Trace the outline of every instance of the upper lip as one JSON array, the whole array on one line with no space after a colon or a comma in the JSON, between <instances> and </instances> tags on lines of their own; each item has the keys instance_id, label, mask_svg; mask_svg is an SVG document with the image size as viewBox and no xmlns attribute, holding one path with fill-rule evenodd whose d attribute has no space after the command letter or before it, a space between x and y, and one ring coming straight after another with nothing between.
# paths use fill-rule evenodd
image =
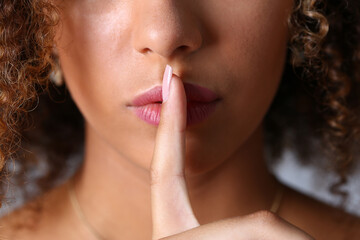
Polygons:
<instances>
[{"instance_id":1,"label":"upper lip","mask_svg":"<svg viewBox=\"0 0 360 240\"><path fill-rule=\"evenodd\" d=\"M205 103L212 102L219 99L219 97L216 93L211 90L210 89L193 84L188 83L184 83L184 87L186 95L187 101L190 102L201 102ZM148 104L157 103L162 103L162 86L155 86L149 90L135 97L131 103L132 106L143 106Z\"/></svg>"}]
</instances>

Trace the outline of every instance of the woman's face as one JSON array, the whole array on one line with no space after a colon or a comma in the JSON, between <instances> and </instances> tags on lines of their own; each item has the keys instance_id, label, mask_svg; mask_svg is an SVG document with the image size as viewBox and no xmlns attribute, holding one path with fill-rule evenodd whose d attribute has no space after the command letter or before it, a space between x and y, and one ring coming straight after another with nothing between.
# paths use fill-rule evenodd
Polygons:
<instances>
[{"instance_id":1,"label":"woman's face","mask_svg":"<svg viewBox=\"0 0 360 240\"><path fill-rule=\"evenodd\" d=\"M118 152L121 156L145 168L149 168L152 156L157 127L141 120L128 107L135 96L155 86L161 86L163 74L166 64L172 65L174 74L181 77L183 82L196 84L210 89L222 98L215 111L202 123L189 126L186 135L186 143L187 171L194 173L204 172L218 165L237 151L260 128L262 120L273 98L282 75L287 47L288 34L287 19L292 9L293 0L183 0L179 1L169 0L164 1L158 0L70 0L61 2L62 24L59 28L57 44L59 55L67 86L74 100L85 118L89 128L103 141Z\"/></svg>"}]
</instances>

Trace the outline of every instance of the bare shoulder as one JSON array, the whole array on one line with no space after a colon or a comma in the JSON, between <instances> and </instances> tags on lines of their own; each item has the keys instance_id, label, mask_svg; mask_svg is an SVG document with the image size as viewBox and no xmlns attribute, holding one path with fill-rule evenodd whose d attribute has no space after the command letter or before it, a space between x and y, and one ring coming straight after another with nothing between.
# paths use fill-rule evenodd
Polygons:
<instances>
[{"instance_id":1,"label":"bare shoulder","mask_svg":"<svg viewBox=\"0 0 360 240\"><path fill-rule=\"evenodd\" d=\"M30 239L31 233L36 232L39 223L41 218L41 210L43 206L40 197L11 212L1 218L0 219L0 240L11 240L13 239L20 240ZM24 237L27 236L27 238Z\"/></svg>"},{"instance_id":2,"label":"bare shoulder","mask_svg":"<svg viewBox=\"0 0 360 240\"><path fill-rule=\"evenodd\" d=\"M51 228L55 231L53 227L57 223L57 218L61 216L63 204L59 204L60 196L64 196L63 187L57 187L31 201L19 208L0 218L0 240L12 240L45 239L50 239L46 235L46 231Z\"/></svg>"},{"instance_id":3,"label":"bare shoulder","mask_svg":"<svg viewBox=\"0 0 360 240\"><path fill-rule=\"evenodd\" d=\"M346 212L341 209L331 206L312 198L287 188L284 200L284 207L282 211L283 217L290 222L304 230L317 239L338 240L356 240L360 239L360 218L357 216Z\"/></svg>"}]
</instances>

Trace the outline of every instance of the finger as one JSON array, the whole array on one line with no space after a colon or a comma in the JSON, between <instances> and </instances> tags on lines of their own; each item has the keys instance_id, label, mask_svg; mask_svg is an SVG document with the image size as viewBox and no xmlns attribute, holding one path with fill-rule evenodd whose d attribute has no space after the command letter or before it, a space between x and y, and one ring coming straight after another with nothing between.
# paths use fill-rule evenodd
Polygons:
<instances>
[{"instance_id":1,"label":"finger","mask_svg":"<svg viewBox=\"0 0 360 240\"><path fill-rule=\"evenodd\" d=\"M206 224L175 235L164 238L161 240L183 240L194 239L219 240L217 239L226 240L246 240L251 239L274 240L313 240L315 239L302 230L269 212L261 211L254 214L242 217L236 217L222 220Z\"/></svg>"},{"instance_id":2,"label":"finger","mask_svg":"<svg viewBox=\"0 0 360 240\"><path fill-rule=\"evenodd\" d=\"M190 203L187 191L184 175L186 118L187 111L186 108L186 96L183 84L180 78L172 74L171 66L167 66L164 76L163 83L163 93L166 93L168 80L171 79L169 96L167 101L162 103L161 117L157 132L155 147L151 167L151 188L153 231L153 239L158 239L191 229L199 225L193 213Z\"/></svg>"}]
</instances>

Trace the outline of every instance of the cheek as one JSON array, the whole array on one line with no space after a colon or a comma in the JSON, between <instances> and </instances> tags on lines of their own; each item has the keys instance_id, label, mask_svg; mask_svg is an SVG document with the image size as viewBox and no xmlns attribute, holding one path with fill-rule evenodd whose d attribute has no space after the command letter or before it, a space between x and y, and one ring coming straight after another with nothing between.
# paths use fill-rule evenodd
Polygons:
<instances>
[{"instance_id":1,"label":"cheek","mask_svg":"<svg viewBox=\"0 0 360 240\"><path fill-rule=\"evenodd\" d=\"M127 88L132 78L137 78L125 70L129 68L129 62L130 50L128 44L130 36L130 20L131 12L125 4L110 5L108 0L105 5L98 1L91 3L88 1L70 1L63 10L62 21L62 25L58 32L58 38L57 45L60 59L65 78L66 84L79 108L87 120L102 117L104 121L113 121L113 114L121 111L120 103L122 98L126 99Z\"/></svg>"},{"instance_id":2,"label":"cheek","mask_svg":"<svg viewBox=\"0 0 360 240\"><path fill-rule=\"evenodd\" d=\"M188 151L187 159L192 172L196 173L213 168L236 151L242 151L240 147L253 140L252 136L260 126L276 92L283 73L286 56L288 36L287 19L292 8L291 1L277 1L273 4L260 4L237 13L238 17L232 16L228 19L212 23L217 26L218 40L218 47L212 59L217 59L208 66L216 66L209 71L218 79L218 89L221 89L225 97L222 102L221 109L214 119L214 127L209 131L205 131L198 134L189 133L187 147ZM255 3L260 1L252 1Z\"/></svg>"},{"instance_id":3,"label":"cheek","mask_svg":"<svg viewBox=\"0 0 360 240\"><path fill-rule=\"evenodd\" d=\"M150 161L143 156L151 156L152 140L156 130L146 125L140 125L134 121L124 107L125 100L131 99L132 95L140 87L133 84L138 79L143 79L136 70L134 66L130 66L131 50L129 46L130 38L130 17L131 13L126 6L116 6L120 9L113 9L99 13L93 12L93 8L79 12L75 9L83 9L83 6L68 6L66 14L62 19L63 25L58 34L58 45L59 55L67 86L76 104L89 125L101 138L114 147L125 157L129 159L135 159L140 165L145 166ZM146 143L145 139L150 139Z\"/></svg>"},{"instance_id":4,"label":"cheek","mask_svg":"<svg viewBox=\"0 0 360 240\"><path fill-rule=\"evenodd\" d=\"M114 95L119 95L114 89L121 89L128 78L124 73L128 62L126 58L129 54L130 48L126 45L130 37L129 24L131 13L125 4L110 5L107 1L105 5L98 1L92 1L92 4L87 1L74 1L74 4L70 2L63 11L62 20L62 27L58 32L58 42L57 44L62 65L68 85L81 99L90 96L98 96L99 99L108 100Z\"/></svg>"},{"instance_id":5,"label":"cheek","mask_svg":"<svg viewBox=\"0 0 360 240\"><path fill-rule=\"evenodd\" d=\"M268 108L276 91L284 69L287 47L288 30L287 21L291 7L290 1L267 1L267 3L257 4L254 0L255 7L242 12L239 18L241 24L238 31L232 31L232 34L225 38L222 47L222 51L229 63L228 72L232 73L231 78L236 79L233 81L229 81L228 92L229 99L231 99L229 105L236 109L241 109L241 111L228 111L235 114L234 119L243 119L245 125L252 124L261 121ZM226 28L224 33L230 31Z\"/></svg>"}]
</instances>

